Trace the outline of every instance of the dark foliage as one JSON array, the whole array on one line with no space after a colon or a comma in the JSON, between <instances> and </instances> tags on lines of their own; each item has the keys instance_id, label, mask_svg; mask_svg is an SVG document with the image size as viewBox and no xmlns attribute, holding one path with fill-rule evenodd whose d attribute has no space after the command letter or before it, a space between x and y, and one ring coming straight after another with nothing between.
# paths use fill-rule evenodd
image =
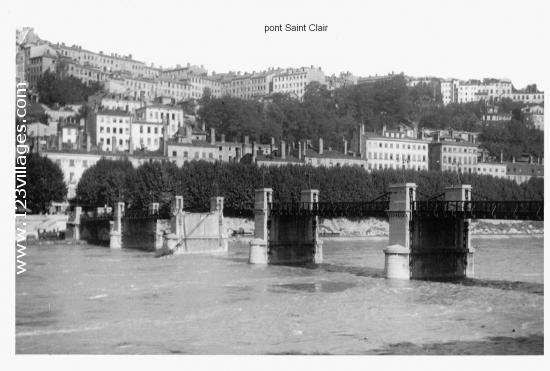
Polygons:
<instances>
[{"instance_id":1,"label":"dark foliage","mask_svg":"<svg viewBox=\"0 0 550 371\"><path fill-rule=\"evenodd\" d=\"M67 194L67 187L63 180L63 173L59 166L46 157L36 154L32 154L27 157L28 162L27 171L27 183L25 188L27 196L27 207L33 213L42 213L47 211L50 201L60 202L64 200Z\"/></svg>"},{"instance_id":2,"label":"dark foliage","mask_svg":"<svg viewBox=\"0 0 550 371\"><path fill-rule=\"evenodd\" d=\"M389 184L404 181L417 183L419 199L440 194L446 186L461 184L471 184L474 190L473 198L480 200L543 200L543 181L535 179L520 186L513 181L486 176L467 174L461 175L449 172L408 171L386 170L369 173L359 167L314 168L310 166L289 166L264 168L253 165L232 163L209 163L202 161L190 162L179 168L170 163L146 163L134 170L127 161L112 161L102 160L85 172L77 188L77 194L80 200L92 205L97 204L102 205L120 199L128 203L129 207L138 208L145 208L150 201L160 202L162 207L167 207L173 195L183 195L185 208L198 209L208 207L210 197L217 195L225 196L225 207L234 210L249 208L253 201L254 189L265 187L273 188L275 200L287 201L298 200L301 190L311 188L320 189L320 201L362 201L371 200L386 192Z\"/></svg>"}]
</instances>

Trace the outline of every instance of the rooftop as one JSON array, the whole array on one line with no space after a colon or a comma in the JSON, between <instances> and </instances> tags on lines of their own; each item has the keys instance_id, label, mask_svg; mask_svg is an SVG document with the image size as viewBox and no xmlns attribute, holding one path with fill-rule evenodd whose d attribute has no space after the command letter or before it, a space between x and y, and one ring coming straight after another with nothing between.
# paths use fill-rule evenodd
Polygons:
<instances>
[{"instance_id":1,"label":"rooftop","mask_svg":"<svg viewBox=\"0 0 550 371\"><path fill-rule=\"evenodd\" d=\"M96 115L116 116L123 116L128 117L132 115L128 112L121 110L116 109L118 110L101 110L96 113Z\"/></svg>"}]
</instances>

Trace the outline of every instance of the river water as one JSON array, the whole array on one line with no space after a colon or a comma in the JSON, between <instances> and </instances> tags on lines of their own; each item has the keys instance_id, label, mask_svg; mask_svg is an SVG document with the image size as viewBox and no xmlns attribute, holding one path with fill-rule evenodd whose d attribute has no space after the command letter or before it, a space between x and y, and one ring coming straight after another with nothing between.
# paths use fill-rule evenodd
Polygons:
<instances>
[{"instance_id":1,"label":"river water","mask_svg":"<svg viewBox=\"0 0 550 371\"><path fill-rule=\"evenodd\" d=\"M384 253L387 239L371 239L360 241L324 241L324 264L317 267L255 266L247 264L248 246L245 242L231 241L229 255L214 256L183 255L157 259L149 253L132 250L117 250L87 245L53 245L30 247L26 259L28 270L16 279L16 353L232 354L543 354L543 238L525 238L504 239L472 239L476 247L476 278L456 283L387 280L383 278Z\"/></svg>"}]
</instances>

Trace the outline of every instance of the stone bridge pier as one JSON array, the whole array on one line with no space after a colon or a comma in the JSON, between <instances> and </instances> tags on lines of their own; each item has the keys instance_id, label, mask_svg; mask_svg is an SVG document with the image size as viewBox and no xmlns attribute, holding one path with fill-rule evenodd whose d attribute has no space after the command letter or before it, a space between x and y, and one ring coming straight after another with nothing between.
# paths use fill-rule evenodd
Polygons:
<instances>
[{"instance_id":1,"label":"stone bridge pier","mask_svg":"<svg viewBox=\"0 0 550 371\"><path fill-rule=\"evenodd\" d=\"M115 205L113 215L113 219L110 223L110 240L109 247L112 249L118 249L122 248L122 218L124 211L125 206L124 202L116 202Z\"/></svg>"},{"instance_id":2,"label":"stone bridge pier","mask_svg":"<svg viewBox=\"0 0 550 371\"><path fill-rule=\"evenodd\" d=\"M389 209L387 213L389 218L389 240L388 247L384 249L385 257L385 273L387 278L412 279L454 279L474 276L474 261L469 232L470 219L465 219L461 212L465 206L462 202L451 203L447 206L458 213L444 213L440 215L436 212L430 215L417 215L414 211L416 196L416 184L412 183L393 184L389 187L390 197ZM444 201L471 201L471 185L460 185L445 188Z\"/></svg>"},{"instance_id":3,"label":"stone bridge pier","mask_svg":"<svg viewBox=\"0 0 550 371\"><path fill-rule=\"evenodd\" d=\"M255 221L254 238L250 243L250 249L249 262L253 264L280 264L297 265L313 263L320 264L323 260L322 244L318 237L319 222L314 208L319 201L319 191L313 189L301 191L300 202L295 204L289 203L285 205L297 208L289 213L274 213L269 209L273 201L271 187L255 190L255 202L254 209Z\"/></svg>"},{"instance_id":4,"label":"stone bridge pier","mask_svg":"<svg viewBox=\"0 0 550 371\"><path fill-rule=\"evenodd\" d=\"M272 188L263 188L255 190L254 203L254 238L250 241L249 259L249 263L254 264L268 264L268 211L269 213L268 207L272 200L273 191Z\"/></svg>"}]
</instances>

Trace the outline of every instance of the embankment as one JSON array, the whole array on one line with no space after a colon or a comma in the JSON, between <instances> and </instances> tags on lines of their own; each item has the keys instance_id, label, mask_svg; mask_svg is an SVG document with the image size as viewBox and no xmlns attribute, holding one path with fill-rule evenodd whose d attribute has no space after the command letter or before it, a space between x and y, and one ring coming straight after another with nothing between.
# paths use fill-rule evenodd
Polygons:
<instances>
[{"instance_id":1,"label":"embankment","mask_svg":"<svg viewBox=\"0 0 550 371\"><path fill-rule=\"evenodd\" d=\"M321 219L319 233L323 236L340 237L383 237L388 236L389 230L389 225L386 219L371 218L361 219L336 218L332 219ZM544 221L538 221L495 220L490 219L472 220L470 229L472 236L478 237L491 236L520 236L524 235L535 236L543 236L544 230ZM227 217L224 220L225 229L230 236L235 234L245 236L250 236L253 234L254 224L252 219L231 218Z\"/></svg>"}]
</instances>

